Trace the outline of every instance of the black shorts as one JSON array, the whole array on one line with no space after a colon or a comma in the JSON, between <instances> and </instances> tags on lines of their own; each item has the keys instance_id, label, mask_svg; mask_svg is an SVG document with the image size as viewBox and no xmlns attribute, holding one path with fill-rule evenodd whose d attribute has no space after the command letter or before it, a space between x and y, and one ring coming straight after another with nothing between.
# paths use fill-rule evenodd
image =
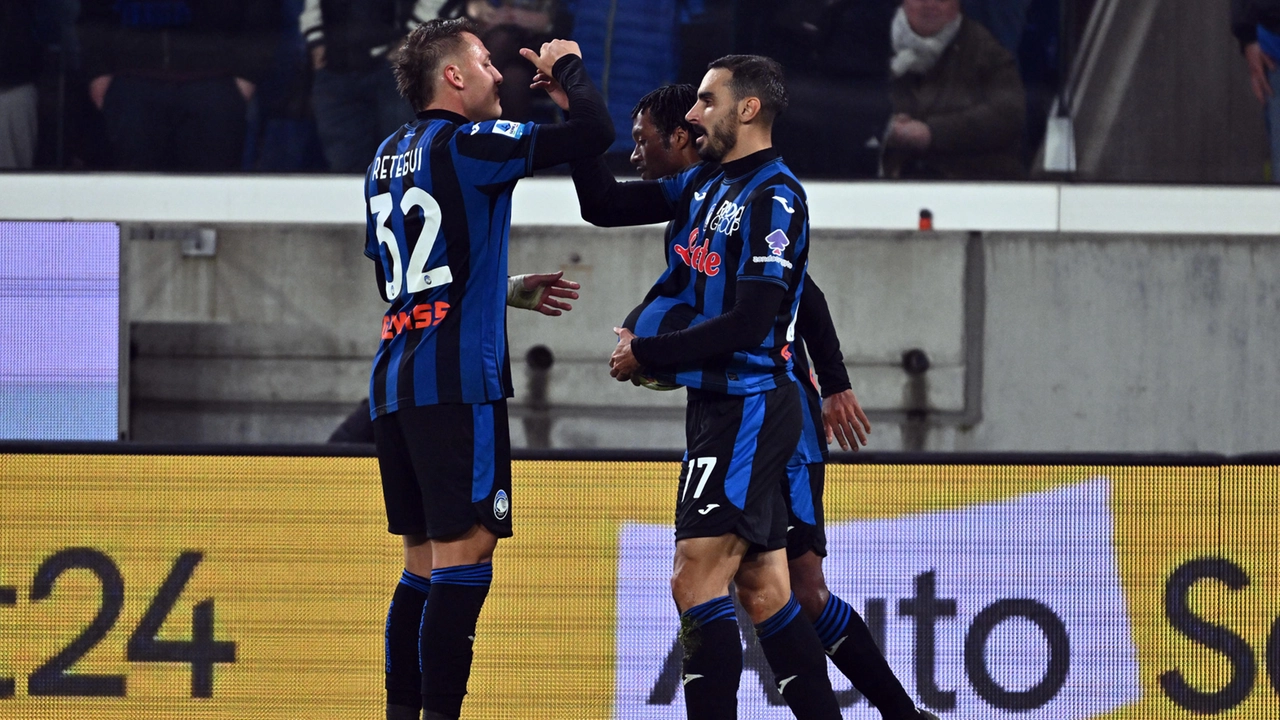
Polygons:
<instances>
[{"instance_id":1,"label":"black shorts","mask_svg":"<svg viewBox=\"0 0 1280 720\"><path fill-rule=\"evenodd\" d=\"M424 534L429 538L446 538L464 532L479 523L499 537L512 536L511 454L506 400L483 404L445 404L403 408L375 419L373 425L389 532L400 535Z\"/></svg>"},{"instance_id":2,"label":"black shorts","mask_svg":"<svg viewBox=\"0 0 1280 720\"><path fill-rule=\"evenodd\" d=\"M738 396L690 390L686 418L687 449L680 476L676 510L676 538L712 537L734 533L752 545L750 552L780 549L786 546L787 522L787 462L796 449L801 423L799 398L792 384L754 395Z\"/></svg>"},{"instance_id":3,"label":"black shorts","mask_svg":"<svg viewBox=\"0 0 1280 720\"><path fill-rule=\"evenodd\" d=\"M789 489L787 506L788 510L787 559L794 559L812 550L818 557L826 557L827 553L822 501L824 487L825 463L805 463L798 453L792 457L787 469Z\"/></svg>"}]
</instances>

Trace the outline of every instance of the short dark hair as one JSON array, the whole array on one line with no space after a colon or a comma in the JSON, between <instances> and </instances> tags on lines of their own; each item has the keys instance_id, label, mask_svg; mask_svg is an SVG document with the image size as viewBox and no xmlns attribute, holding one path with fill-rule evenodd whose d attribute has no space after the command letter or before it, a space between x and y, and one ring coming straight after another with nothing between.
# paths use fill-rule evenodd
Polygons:
<instances>
[{"instance_id":1,"label":"short dark hair","mask_svg":"<svg viewBox=\"0 0 1280 720\"><path fill-rule=\"evenodd\" d=\"M631 111L631 118L636 118L643 112L648 112L650 120L660 134L665 147L670 147L670 136L679 128L685 129L687 133L693 134L693 126L684 117L697 101L697 92L695 87L689 84L666 84L644 95Z\"/></svg>"},{"instance_id":2,"label":"short dark hair","mask_svg":"<svg viewBox=\"0 0 1280 720\"><path fill-rule=\"evenodd\" d=\"M476 33L475 25L467 18L433 19L420 25L410 32L392 58L392 68L399 93L408 101L415 111L423 110L433 102L435 76L441 68L441 64L449 54L456 51L464 42L462 33Z\"/></svg>"},{"instance_id":3,"label":"short dark hair","mask_svg":"<svg viewBox=\"0 0 1280 720\"><path fill-rule=\"evenodd\" d=\"M708 70L720 68L729 70L733 75L728 85L736 102L748 97L757 97L761 103L761 115L766 124L771 125L776 117L788 107L788 99L784 82L784 73L781 64L769 57L757 55L727 55L708 64Z\"/></svg>"}]
</instances>

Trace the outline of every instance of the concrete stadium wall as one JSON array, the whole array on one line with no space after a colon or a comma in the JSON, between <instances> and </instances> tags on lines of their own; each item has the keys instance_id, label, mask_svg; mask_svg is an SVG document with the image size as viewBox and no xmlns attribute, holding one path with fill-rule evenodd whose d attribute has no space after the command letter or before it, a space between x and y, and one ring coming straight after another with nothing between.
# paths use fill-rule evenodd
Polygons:
<instances>
[{"instance_id":1,"label":"concrete stadium wall","mask_svg":"<svg viewBox=\"0 0 1280 720\"><path fill-rule=\"evenodd\" d=\"M1258 237L817 230L810 270L828 296L857 395L875 423L870 448L981 451L1202 451L1237 453L1277 449L1275 422L1280 406L1280 244ZM359 226L218 224L215 255L189 257L165 225L126 223L126 312L132 323L130 433L134 440L192 442L321 442L364 395L382 310ZM511 272L563 269L585 287L574 311L559 319L511 310L509 324L517 397L513 404L512 438L517 446L568 448L680 448L683 444L683 392L657 393L617 383L606 374L613 327L640 298L663 266L660 228L604 230L580 227L525 226L512 229ZM916 384L901 368L902 354L923 349L932 365ZM523 361L535 344L551 349L555 364L542 375Z\"/></svg>"}]
</instances>

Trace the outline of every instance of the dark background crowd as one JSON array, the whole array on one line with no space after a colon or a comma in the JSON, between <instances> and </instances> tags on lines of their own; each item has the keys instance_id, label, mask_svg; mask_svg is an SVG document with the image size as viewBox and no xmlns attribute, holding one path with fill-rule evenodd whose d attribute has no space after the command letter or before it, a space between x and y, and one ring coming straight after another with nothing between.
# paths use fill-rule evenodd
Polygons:
<instances>
[{"instance_id":1,"label":"dark background crowd","mask_svg":"<svg viewBox=\"0 0 1280 720\"><path fill-rule=\"evenodd\" d=\"M775 141L796 171L809 177L1011 179L1027 176L1062 78L1073 28L1063 18L1087 17L1088 0L447 0L0 0L0 168L217 172L362 172L380 140L413 115L397 95L386 58L410 27L433 16L471 16L503 76L504 118L554 122L558 111L540 91L527 90L533 69L517 52L557 36L579 41L588 68L607 99L618 131L612 159L622 166L632 149L630 111L641 95L666 82L698 83L708 62L728 53L762 53L783 62L792 103L776 129Z\"/></svg>"}]
</instances>

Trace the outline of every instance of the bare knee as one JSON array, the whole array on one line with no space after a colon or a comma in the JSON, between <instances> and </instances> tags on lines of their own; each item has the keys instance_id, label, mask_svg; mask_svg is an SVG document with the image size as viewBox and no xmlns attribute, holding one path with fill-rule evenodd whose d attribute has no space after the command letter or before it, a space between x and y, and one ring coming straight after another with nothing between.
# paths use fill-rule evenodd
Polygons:
<instances>
[{"instance_id":1,"label":"bare knee","mask_svg":"<svg viewBox=\"0 0 1280 720\"><path fill-rule=\"evenodd\" d=\"M792 590L807 618L814 621L821 615L830 597L830 592L826 584L821 565L821 558L810 552L789 561L788 568Z\"/></svg>"},{"instance_id":2,"label":"bare knee","mask_svg":"<svg viewBox=\"0 0 1280 720\"><path fill-rule=\"evenodd\" d=\"M774 588L764 587L752 587L735 582L736 595L740 603L754 624L759 624L773 615L785 601L779 604L779 595Z\"/></svg>"},{"instance_id":3,"label":"bare knee","mask_svg":"<svg viewBox=\"0 0 1280 720\"><path fill-rule=\"evenodd\" d=\"M778 550L761 553L754 557L745 560L735 577L739 599L754 624L758 624L771 617L784 607L790 599L791 591L784 551Z\"/></svg>"},{"instance_id":4,"label":"bare knee","mask_svg":"<svg viewBox=\"0 0 1280 720\"><path fill-rule=\"evenodd\" d=\"M410 572L421 577L430 577L432 569L432 551L429 541L425 535L421 534L403 536L405 568Z\"/></svg>"},{"instance_id":5,"label":"bare knee","mask_svg":"<svg viewBox=\"0 0 1280 720\"><path fill-rule=\"evenodd\" d=\"M431 539L432 557L432 568L438 568L485 563L491 562L499 539L484 526L477 524L460 534L446 538Z\"/></svg>"},{"instance_id":6,"label":"bare knee","mask_svg":"<svg viewBox=\"0 0 1280 720\"><path fill-rule=\"evenodd\" d=\"M727 535L710 538L691 538L678 541L671 583L672 595L679 610L683 612L695 606L726 595L729 590L729 583L738 567L739 561L745 548L745 542L733 535Z\"/></svg>"}]
</instances>

